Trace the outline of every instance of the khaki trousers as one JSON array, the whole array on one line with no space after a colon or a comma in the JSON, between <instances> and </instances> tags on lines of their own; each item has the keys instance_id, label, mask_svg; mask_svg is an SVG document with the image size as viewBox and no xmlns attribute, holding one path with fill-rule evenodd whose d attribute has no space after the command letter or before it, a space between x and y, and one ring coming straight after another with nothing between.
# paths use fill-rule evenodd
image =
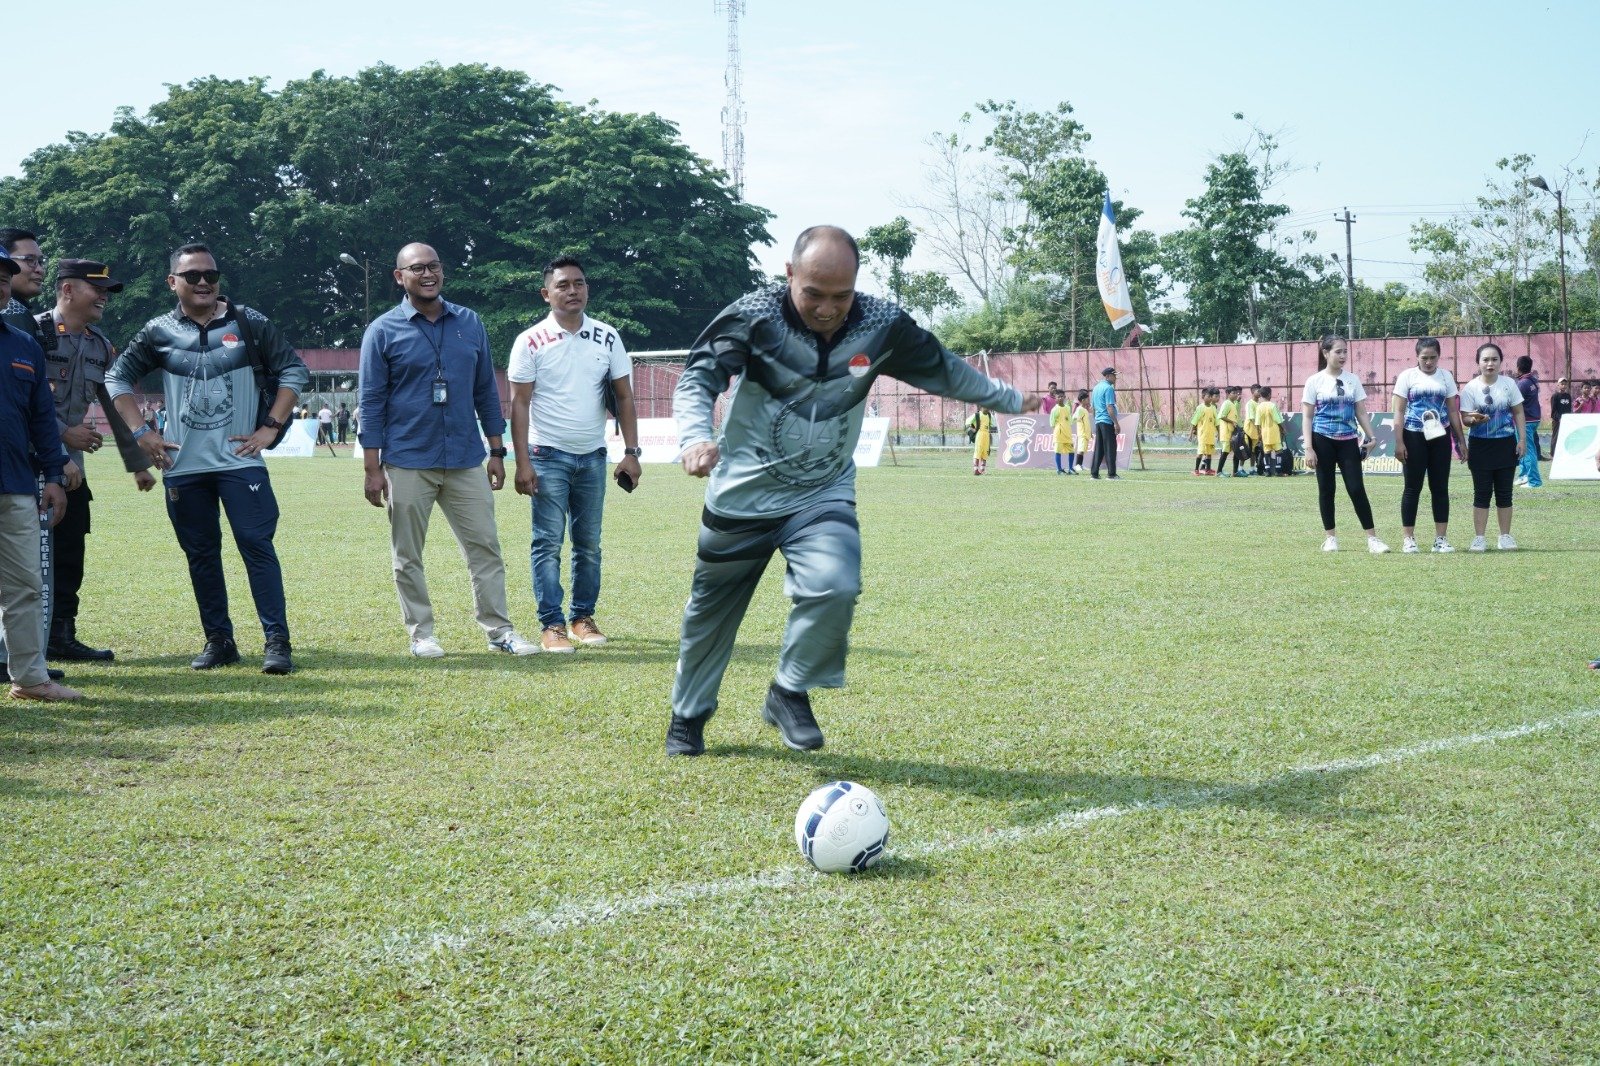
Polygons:
<instances>
[{"instance_id":1,"label":"khaki trousers","mask_svg":"<svg viewBox=\"0 0 1600 1066\"><path fill-rule=\"evenodd\" d=\"M5 650L13 683L27 688L49 681L45 659L38 499L31 491L27 494L0 494L0 620L7 638Z\"/></svg>"},{"instance_id":2,"label":"khaki trousers","mask_svg":"<svg viewBox=\"0 0 1600 1066\"><path fill-rule=\"evenodd\" d=\"M493 499L483 466L458 469L410 469L383 464L387 481L393 569L403 620L412 639L434 636L434 617L423 566L423 551L433 506L437 503L450 525L469 569L477 622L492 640L513 628L508 616L505 573L496 530Z\"/></svg>"}]
</instances>

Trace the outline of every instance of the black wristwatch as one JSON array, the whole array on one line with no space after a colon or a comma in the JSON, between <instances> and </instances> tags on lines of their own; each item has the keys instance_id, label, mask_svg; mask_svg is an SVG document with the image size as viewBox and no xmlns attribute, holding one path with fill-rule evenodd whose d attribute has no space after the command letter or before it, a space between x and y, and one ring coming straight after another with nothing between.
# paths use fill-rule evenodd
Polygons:
<instances>
[{"instance_id":1,"label":"black wristwatch","mask_svg":"<svg viewBox=\"0 0 1600 1066\"><path fill-rule=\"evenodd\" d=\"M643 453L643 449L638 447L624 448L624 455L630 457L641 457Z\"/></svg>"},{"instance_id":2,"label":"black wristwatch","mask_svg":"<svg viewBox=\"0 0 1600 1066\"><path fill-rule=\"evenodd\" d=\"M284 428L285 423L278 420L269 414L263 418L263 425L274 430L278 430Z\"/></svg>"},{"instance_id":3,"label":"black wristwatch","mask_svg":"<svg viewBox=\"0 0 1600 1066\"><path fill-rule=\"evenodd\" d=\"M508 450L504 447L489 449L489 457L497 459L504 459L508 454Z\"/></svg>"}]
</instances>

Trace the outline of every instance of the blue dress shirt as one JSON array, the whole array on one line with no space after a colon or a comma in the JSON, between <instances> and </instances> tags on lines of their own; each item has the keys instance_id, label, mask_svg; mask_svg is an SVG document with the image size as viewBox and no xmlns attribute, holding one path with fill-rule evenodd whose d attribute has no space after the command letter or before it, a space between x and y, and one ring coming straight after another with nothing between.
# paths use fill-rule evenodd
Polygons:
<instances>
[{"instance_id":1,"label":"blue dress shirt","mask_svg":"<svg viewBox=\"0 0 1600 1066\"><path fill-rule=\"evenodd\" d=\"M0 357L4 363L0 385L0 494L34 496L37 487L34 463L37 459L47 477L60 477L66 460L55 415L55 405L47 379L43 352L32 338L8 325L0 324Z\"/></svg>"},{"instance_id":2,"label":"blue dress shirt","mask_svg":"<svg viewBox=\"0 0 1600 1066\"><path fill-rule=\"evenodd\" d=\"M481 464L486 457L482 437L504 436L505 427L486 329L476 312L444 300L445 312L432 323L404 297L397 306L373 321L364 333L360 362L360 442L364 449L380 449L383 464L412 469L469 468ZM446 390L446 404L433 403L434 382L442 377Z\"/></svg>"}]
</instances>

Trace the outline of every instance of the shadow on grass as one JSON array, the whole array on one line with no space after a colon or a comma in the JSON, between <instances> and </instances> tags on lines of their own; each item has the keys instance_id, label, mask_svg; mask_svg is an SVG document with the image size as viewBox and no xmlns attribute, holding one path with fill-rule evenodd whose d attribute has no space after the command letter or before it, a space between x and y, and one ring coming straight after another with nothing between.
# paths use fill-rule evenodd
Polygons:
<instances>
[{"instance_id":1,"label":"shadow on grass","mask_svg":"<svg viewBox=\"0 0 1600 1066\"><path fill-rule=\"evenodd\" d=\"M1069 815L1075 811L1106 807L1145 807L1158 810L1216 807L1266 811L1291 817L1316 819L1360 817L1363 812L1340 805L1337 801L1349 781L1366 770L1328 772L1296 770L1257 783L1192 780L1162 775L1063 773L852 755L794 753L775 743L773 747L750 745L712 745L708 754L805 764L813 769L819 784L835 780L855 780L874 788L886 785L901 785L964 793L1014 804L1012 824L1026 826Z\"/></svg>"}]
</instances>

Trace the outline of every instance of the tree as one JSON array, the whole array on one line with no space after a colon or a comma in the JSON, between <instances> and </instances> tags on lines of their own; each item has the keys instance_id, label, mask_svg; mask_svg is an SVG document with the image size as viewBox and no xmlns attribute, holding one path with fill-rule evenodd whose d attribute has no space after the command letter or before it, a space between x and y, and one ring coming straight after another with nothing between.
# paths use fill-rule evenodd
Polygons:
<instances>
[{"instance_id":1,"label":"tree","mask_svg":"<svg viewBox=\"0 0 1600 1066\"><path fill-rule=\"evenodd\" d=\"M917 271L906 274L903 279L902 303L910 311L920 313L924 321L930 321L940 309L955 308L962 306L962 298L943 274L933 271Z\"/></svg>"},{"instance_id":2,"label":"tree","mask_svg":"<svg viewBox=\"0 0 1600 1066\"><path fill-rule=\"evenodd\" d=\"M447 295L482 313L502 360L516 331L539 316L540 265L562 252L584 257L597 304L637 345L686 346L710 314L759 281L751 247L768 242L766 210L742 202L721 173L684 147L673 124L657 116L618 114L562 102L520 73L479 65L427 65L411 71L380 64L347 79L318 72L269 94L263 80L202 79L174 88L142 117L123 107L107 135L73 135L28 157L22 177L0 181L0 219L41 229L56 254L94 257L112 263L130 288L111 302L106 323L116 340L168 306L166 253L196 238L213 245L225 275L223 290L267 311L300 347L353 344L363 328L361 274L338 265L342 251L370 260L383 283L373 285L378 308L398 292L386 281L393 252L412 239L434 244L448 268Z\"/></svg>"},{"instance_id":3,"label":"tree","mask_svg":"<svg viewBox=\"0 0 1600 1066\"><path fill-rule=\"evenodd\" d=\"M892 222L868 228L859 242L861 252L880 260L886 265L890 292L895 302L901 305L905 278L904 263L912 254L917 238L910 222L902 216L897 216Z\"/></svg>"}]
</instances>

